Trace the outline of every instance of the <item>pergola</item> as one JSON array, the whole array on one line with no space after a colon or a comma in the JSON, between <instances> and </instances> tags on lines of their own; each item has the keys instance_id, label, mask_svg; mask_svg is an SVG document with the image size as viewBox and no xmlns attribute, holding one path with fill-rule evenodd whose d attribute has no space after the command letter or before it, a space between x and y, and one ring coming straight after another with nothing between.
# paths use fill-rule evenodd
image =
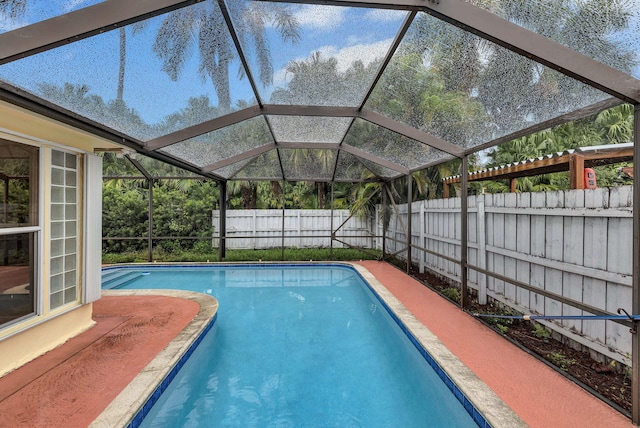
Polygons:
<instances>
[{"instance_id":1,"label":"pergola","mask_svg":"<svg viewBox=\"0 0 640 428\"><path fill-rule=\"evenodd\" d=\"M526 177L564 171L569 171L570 189L585 189L584 169L599 166L629 161L633 161L633 143L628 143L597 146L582 147L522 161L506 165L475 171L468 174L468 181L501 180L510 180L510 192L516 192L516 179L520 177ZM462 183L462 176L443 177L444 191L444 198L450 197L450 184ZM632 167L627 169L632 171Z\"/></svg>"},{"instance_id":2,"label":"pergola","mask_svg":"<svg viewBox=\"0 0 640 428\"><path fill-rule=\"evenodd\" d=\"M461 195L467 195L469 154L624 103L634 104L634 159L640 151L640 80L638 32L640 1L613 3L624 12L625 21L607 34L606 43L598 43L603 33L599 12L588 13L591 3L578 15L579 2L566 0L537 1L387 0L187 0L91 0L67 3L64 7L46 0L0 2L0 100L103 137L125 148L224 183L230 180L265 180L335 182L389 181L456 158L462 161ZM432 88L439 96L414 101L435 115L415 115L403 100L423 91L435 74L415 74L417 68L447 74L446 82L434 81ZM640 314L640 214L634 210L633 314ZM640 423L640 340L633 334L633 422ZM465 301L467 262L467 203L462 197L462 296ZM475 113L454 121L455 112L473 105ZM640 205L640 178L634 178L634 206ZM555 33L548 24L562 15L563 30ZM454 107L441 114L438 105L444 100ZM500 64L484 74L491 62Z\"/></svg>"}]
</instances>

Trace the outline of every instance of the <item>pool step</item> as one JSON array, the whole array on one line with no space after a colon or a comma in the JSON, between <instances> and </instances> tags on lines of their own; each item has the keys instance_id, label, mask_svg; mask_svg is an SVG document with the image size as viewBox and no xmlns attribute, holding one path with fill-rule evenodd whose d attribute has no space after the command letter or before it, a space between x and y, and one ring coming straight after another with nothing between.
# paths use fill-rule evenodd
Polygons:
<instances>
[{"instance_id":1,"label":"pool step","mask_svg":"<svg viewBox=\"0 0 640 428\"><path fill-rule=\"evenodd\" d=\"M102 273L102 282L101 289L114 289L131 282L143 276L143 272L118 269L116 270L112 270Z\"/></svg>"}]
</instances>

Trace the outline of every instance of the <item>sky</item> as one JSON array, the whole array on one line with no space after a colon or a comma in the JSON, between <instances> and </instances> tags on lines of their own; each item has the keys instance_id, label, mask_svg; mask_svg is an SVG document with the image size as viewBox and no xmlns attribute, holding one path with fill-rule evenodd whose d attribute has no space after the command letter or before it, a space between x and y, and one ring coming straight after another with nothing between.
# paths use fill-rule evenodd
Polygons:
<instances>
[{"instance_id":1,"label":"sky","mask_svg":"<svg viewBox=\"0 0 640 428\"><path fill-rule=\"evenodd\" d=\"M282 41L274 27L268 24L267 29L274 73L273 86L260 89L262 99L266 103L273 89L284 86L289 78L285 70L288 62L308 59L313 52L320 51L323 57L335 57L342 72L354 61L359 60L366 64L385 55L407 12L386 11L330 6L290 5L299 27L300 39L295 45ZM178 80L174 83L161 69L163 65L151 49L163 16L150 19L142 31L135 34L128 31L125 91L124 97L128 106L133 108L149 123L156 123L167 115L187 106L188 97L207 95L213 104L218 103L211 81L202 77L199 71L199 58L196 42ZM119 60L119 32L115 30L18 61L0 67L0 78L36 94L38 83L46 82L61 86L66 82L88 85L91 94L97 94L107 101L116 97ZM84 6L97 1L68 0L60 2L30 2L26 14L16 22L9 23L0 16L0 32L41 20L40 16L47 17ZM247 78L240 80L237 74L240 64L236 58L230 70L232 101L254 99Z\"/></svg>"},{"instance_id":2,"label":"sky","mask_svg":"<svg viewBox=\"0 0 640 428\"><path fill-rule=\"evenodd\" d=\"M285 86L291 76L286 73L288 62L305 60L318 50L324 58L331 56L336 59L340 70L345 71L353 61L359 60L366 64L383 56L387 51L406 15L404 12L320 5L291 5L289 7L299 25L300 41L294 45L282 41L273 27L268 25L267 31L274 72L274 85L264 88L258 83L262 100L268 103L271 92L276 88ZM168 115L186 107L188 98L205 95L216 105L217 99L212 83L199 72L199 57L195 43L179 77L174 83L162 69L162 63L151 49L163 16L150 19L144 29L136 34L128 31L126 74L124 98L128 106L136 110L147 123L157 123ZM65 83L86 84L91 94L100 95L106 102L116 98L119 60L119 46L118 31L116 30L7 64L0 67L0 79L34 93L38 93L38 84L45 82L61 86ZM98 0L30 0L24 15L13 21L0 14L0 33L99 2ZM233 101L243 100L253 102L253 93L246 78L240 79L237 73L241 63L236 59L230 69L231 89ZM635 8L630 34L618 36L623 40L637 41L636 29L639 21L640 8ZM255 63L248 54L250 64ZM640 76L640 68L634 75Z\"/></svg>"}]
</instances>

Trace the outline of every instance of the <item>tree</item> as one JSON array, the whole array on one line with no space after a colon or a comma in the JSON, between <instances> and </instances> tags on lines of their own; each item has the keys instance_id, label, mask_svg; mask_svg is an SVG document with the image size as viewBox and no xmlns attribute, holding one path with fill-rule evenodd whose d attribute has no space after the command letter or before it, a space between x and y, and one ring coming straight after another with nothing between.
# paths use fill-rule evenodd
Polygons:
<instances>
[{"instance_id":1,"label":"tree","mask_svg":"<svg viewBox=\"0 0 640 428\"><path fill-rule=\"evenodd\" d=\"M90 119L132 136L139 136L151 134L149 126L134 109L130 108L123 102L116 100L105 102L99 95L91 94L88 85L77 85L66 82L62 87L47 83L42 83L37 85L42 97L62 107L80 114Z\"/></svg>"},{"instance_id":2,"label":"tree","mask_svg":"<svg viewBox=\"0 0 640 428\"><path fill-rule=\"evenodd\" d=\"M187 7L171 12L162 22L152 49L163 62L163 69L172 80L177 80L185 64L194 51L194 45L197 40L197 48L200 58L200 71L203 78L210 77L218 98L218 108L222 111L231 111L231 100L229 76L229 68L236 55L236 51L230 35L225 29L227 25L216 1L209 0L197 5ZM230 15L237 26L237 34L242 44L252 43L255 48L259 66L259 80L263 85L272 84L273 74L269 48L265 34L267 26L272 25L278 30L283 40L294 42L298 41L297 23L287 6L270 4L259 2L229 2L228 6ZM240 76L244 73L241 67Z\"/></svg>"},{"instance_id":3,"label":"tree","mask_svg":"<svg viewBox=\"0 0 640 428\"><path fill-rule=\"evenodd\" d=\"M163 119L162 123L156 126L156 130L153 135L164 135L179 129L183 129L194 125L199 124L219 115L219 110L214 106L212 106L208 96L203 95L198 97L190 97L187 102L187 106L179 111L171 114Z\"/></svg>"},{"instance_id":4,"label":"tree","mask_svg":"<svg viewBox=\"0 0 640 428\"><path fill-rule=\"evenodd\" d=\"M594 123L603 140L611 144L624 143L633 141L633 123L634 107L630 104L624 104L617 107L605 110L599 113L596 117Z\"/></svg>"},{"instance_id":5,"label":"tree","mask_svg":"<svg viewBox=\"0 0 640 428\"><path fill-rule=\"evenodd\" d=\"M251 181L237 181L235 180L227 182L228 195L230 202L230 208L236 208L240 207L243 209L256 209L258 201L257 194L258 183Z\"/></svg>"},{"instance_id":6,"label":"tree","mask_svg":"<svg viewBox=\"0 0 640 428\"><path fill-rule=\"evenodd\" d=\"M339 71L337 59L332 57L323 57L320 51L316 51L311 54L308 59L289 62L286 68L287 75L291 76L285 87L278 88L272 93L271 102L276 103L289 104L339 106L359 103L368 86L372 76L380 65L376 60L367 66L360 61L354 61L346 71Z\"/></svg>"},{"instance_id":7,"label":"tree","mask_svg":"<svg viewBox=\"0 0 640 428\"><path fill-rule=\"evenodd\" d=\"M117 90L116 101L123 102L124 90L124 86L126 63L126 57L127 35L126 27L119 27L119 68ZM132 33L135 34L140 31L144 28L144 22L138 22L132 25Z\"/></svg>"},{"instance_id":8,"label":"tree","mask_svg":"<svg viewBox=\"0 0 640 428\"><path fill-rule=\"evenodd\" d=\"M491 43L444 22L425 14L420 16L407 38L406 52L417 54L430 70L436 70L443 82L445 92L458 91L482 105L487 114L486 126L476 130L482 135L491 130L496 136L504 135L527 126L531 123L549 118L573 107L578 89L583 87L582 83L546 68L535 62ZM615 37L616 33L627 28L632 15L631 3L619 0L558 0L551 5L547 2L514 0L477 0L472 2L508 20L576 50L599 61L630 74L637 62L637 58L632 46L625 41ZM459 142L450 138L442 137L453 142Z\"/></svg>"},{"instance_id":9,"label":"tree","mask_svg":"<svg viewBox=\"0 0 640 428\"><path fill-rule=\"evenodd\" d=\"M537 132L508 142L494 148L488 152L488 167L495 167L536 158L542 156L576 148L597 145L615 144L629 142L633 136L633 106L626 104L605 110L593 116L563 124L547 130ZM566 173L556 173L530 177L519 178L517 182L517 190L522 191L543 191L568 189L569 181ZM603 187L624 184L631 184L631 180L623 176L615 165L596 167L598 179L598 185ZM509 187L506 183L496 184L484 184L489 192L509 192Z\"/></svg>"},{"instance_id":10,"label":"tree","mask_svg":"<svg viewBox=\"0 0 640 428\"><path fill-rule=\"evenodd\" d=\"M630 74L636 63L636 58L631 46L615 39L616 32L626 28L632 15L631 4L617 0L582 0L560 0L550 7L544 2L523 2L519 0L499 0L495 6L501 16L550 39L570 47L599 61ZM548 112L561 112L572 100L567 94L573 94L583 83L565 77L523 57L509 53L502 49L496 49L487 57L487 63L478 86L479 98L496 119L496 125L506 129L509 122L525 124L529 121L550 116ZM531 99L530 93L536 95L536 102L526 101Z\"/></svg>"}]
</instances>

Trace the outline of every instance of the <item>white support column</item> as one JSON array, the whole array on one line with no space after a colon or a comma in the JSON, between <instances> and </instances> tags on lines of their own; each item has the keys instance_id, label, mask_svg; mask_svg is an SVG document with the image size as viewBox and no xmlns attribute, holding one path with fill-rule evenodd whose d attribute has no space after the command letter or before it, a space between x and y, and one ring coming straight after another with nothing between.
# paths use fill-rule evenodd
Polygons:
<instances>
[{"instance_id":1,"label":"white support column","mask_svg":"<svg viewBox=\"0 0 640 428\"><path fill-rule=\"evenodd\" d=\"M85 304L98 300L101 296L101 277L102 233L102 157L92 154L86 154L85 161L85 170L84 193L85 202L84 223L84 245L85 249L83 263L84 266L82 302Z\"/></svg>"}]
</instances>

